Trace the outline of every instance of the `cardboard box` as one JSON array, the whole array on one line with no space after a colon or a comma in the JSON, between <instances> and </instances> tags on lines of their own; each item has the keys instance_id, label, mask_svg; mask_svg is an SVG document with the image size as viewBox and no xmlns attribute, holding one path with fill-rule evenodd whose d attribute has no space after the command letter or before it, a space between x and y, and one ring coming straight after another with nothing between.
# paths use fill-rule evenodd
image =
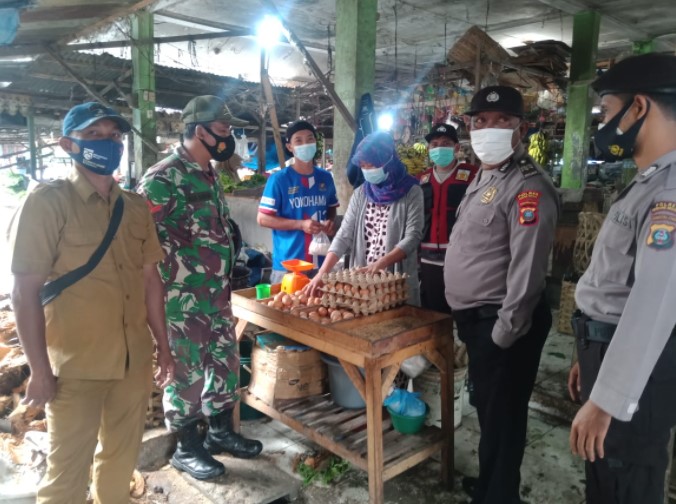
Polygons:
<instances>
[{"instance_id":1,"label":"cardboard box","mask_svg":"<svg viewBox=\"0 0 676 504\"><path fill-rule=\"evenodd\" d=\"M268 351L259 347L254 347L252 353L252 376L248 391L268 404L272 404L275 399L295 399L323 393L326 389L327 377L326 365L321 361L319 352L313 349L309 349L301 351L290 351L278 346L274 351Z\"/></svg>"}]
</instances>

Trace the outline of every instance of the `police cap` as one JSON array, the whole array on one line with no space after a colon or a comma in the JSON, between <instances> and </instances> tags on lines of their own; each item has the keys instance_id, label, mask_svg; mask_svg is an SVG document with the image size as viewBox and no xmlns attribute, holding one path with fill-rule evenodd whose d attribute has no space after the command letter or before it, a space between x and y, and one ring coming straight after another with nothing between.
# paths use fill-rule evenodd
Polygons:
<instances>
[{"instance_id":1,"label":"police cap","mask_svg":"<svg viewBox=\"0 0 676 504\"><path fill-rule=\"evenodd\" d=\"M489 86L478 91L472 98L469 111L465 113L471 116L481 112L491 111L494 112L500 112L519 117L523 117L524 113L524 107L523 98L520 92L514 88L507 86Z\"/></svg>"},{"instance_id":2,"label":"police cap","mask_svg":"<svg viewBox=\"0 0 676 504\"><path fill-rule=\"evenodd\" d=\"M446 137L450 138L453 142L458 143L458 138L456 130L454 127L448 124L436 124L432 129L425 137L425 139L428 143L435 138L440 137Z\"/></svg>"},{"instance_id":3,"label":"police cap","mask_svg":"<svg viewBox=\"0 0 676 504\"><path fill-rule=\"evenodd\" d=\"M647 54L629 57L617 63L604 73L592 83L592 88L600 95L644 92L649 93L676 93L676 56L666 54L651 53Z\"/></svg>"}]
</instances>

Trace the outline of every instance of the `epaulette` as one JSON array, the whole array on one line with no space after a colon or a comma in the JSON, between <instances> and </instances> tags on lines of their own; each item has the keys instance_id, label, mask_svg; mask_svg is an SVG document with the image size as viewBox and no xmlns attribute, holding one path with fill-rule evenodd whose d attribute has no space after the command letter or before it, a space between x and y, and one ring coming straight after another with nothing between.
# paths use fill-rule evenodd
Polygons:
<instances>
[{"instance_id":1,"label":"epaulette","mask_svg":"<svg viewBox=\"0 0 676 504\"><path fill-rule=\"evenodd\" d=\"M667 169L669 169L669 173L667 179L666 185L666 189L676 189L676 162L675 162L671 164L671 166Z\"/></svg>"},{"instance_id":2,"label":"epaulette","mask_svg":"<svg viewBox=\"0 0 676 504\"><path fill-rule=\"evenodd\" d=\"M517 168L525 179L529 178L536 175L540 174L540 172L532 161L532 160L527 157L523 157L517 164Z\"/></svg>"},{"instance_id":3,"label":"epaulette","mask_svg":"<svg viewBox=\"0 0 676 504\"><path fill-rule=\"evenodd\" d=\"M431 174L429 173L422 175L419 182L421 186L422 185L428 183L430 180Z\"/></svg>"}]
</instances>

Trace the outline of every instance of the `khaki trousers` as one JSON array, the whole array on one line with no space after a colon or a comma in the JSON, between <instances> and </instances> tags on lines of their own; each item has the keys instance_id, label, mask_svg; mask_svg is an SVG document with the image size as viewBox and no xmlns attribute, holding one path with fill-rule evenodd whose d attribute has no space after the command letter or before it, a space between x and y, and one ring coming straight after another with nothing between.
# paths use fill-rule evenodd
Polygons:
<instances>
[{"instance_id":1,"label":"khaki trousers","mask_svg":"<svg viewBox=\"0 0 676 504\"><path fill-rule=\"evenodd\" d=\"M91 493L96 504L129 504L129 483L137 461L152 384L151 367L130 373L121 380L96 380L58 379L56 397L46 407L50 447L47 472L38 491L37 504L85 504L89 474L93 459L92 484Z\"/></svg>"}]
</instances>

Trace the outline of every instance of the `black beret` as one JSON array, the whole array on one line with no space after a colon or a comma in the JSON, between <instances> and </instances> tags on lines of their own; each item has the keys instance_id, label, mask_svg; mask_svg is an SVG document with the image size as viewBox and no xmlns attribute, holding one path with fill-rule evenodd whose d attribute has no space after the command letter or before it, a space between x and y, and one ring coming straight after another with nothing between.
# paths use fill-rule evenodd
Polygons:
<instances>
[{"instance_id":1,"label":"black beret","mask_svg":"<svg viewBox=\"0 0 676 504\"><path fill-rule=\"evenodd\" d=\"M441 123L434 126L430 132L425 136L425 140L429 143L434 138L443 136L450 138L453 142L458 143L458 138L456 130L454 127L448 124Z\"/></svg>"},{"instance_id":2,"label":"black beret","mask_svg":"<svg viewBox=\"0 0 676 504\"><path fill-rule=\"evenodd\" d=\"M524 113L524 109L523 98L520 92L514 88L507 86L489 86L478 91L473 97L471 102L469 111L466 112L467 115L474 115L480 112L491 111L500 112L519 117L523 117Z\"/></svg>"},{"instance_id":3,"label":"black beret","mask_svg":"<svg viewBox=\"0 0 676 504\"><path fill-rule=\"evenodd\" d=\"M617 63L604 73L591 84L593 89L602 96L606 94L637 93L637 92L672 93L676 94L676 56L666 54L651 53L647 54L629 57Z\"/></svg>"},{"instance_id":4,"label":"black beret","mask_svg":"<svg viewBox=\"0 0 676 504\"><path fill-rule=\"evenodd\" d=\"M299 131L306 130L310 130L316 138L317 135L315 127L307 121L303 120L297 120L287 127L286 134L286 142L289 143L291 142L291 138L293 134Z\"/></svg>"}]
</instances>

